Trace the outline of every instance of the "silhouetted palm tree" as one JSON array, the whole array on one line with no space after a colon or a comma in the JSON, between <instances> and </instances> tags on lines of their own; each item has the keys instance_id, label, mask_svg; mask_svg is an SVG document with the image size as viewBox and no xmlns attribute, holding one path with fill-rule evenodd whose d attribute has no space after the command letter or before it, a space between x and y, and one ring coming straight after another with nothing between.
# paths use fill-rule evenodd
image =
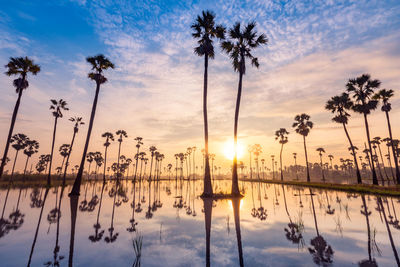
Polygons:
<instances>
[{"instance_id":1,"label":"silhouetted palm tree","mask_svg":"<svg viewBox=\"0 0 400 267\"><path fill-rule=\"evenodd\" d=\"M63 159L62 158L62 162L60 170L63 168L65 160L69 153L70 145L68 144L64 144L59 147L60 156L61 155Z\"/></svg>"},{"instance_id":2,"label":"silhouetted palm tree","mask_svg":"<svg viewBox=\"0 0 400 267\"><path fill-rule=\"evenodd\" d=\"M136 163L135 164L135 170L134 177L134 181L136 181L138 165L139 155L140 146L143 145L143 141L142 143L143 138L141 137L137 137L134 139L137 143L136 144L137 151L136 154L134 158Z\"/></svg>"},{"instance_id":3,"label":"silhouetted palm tree","mask_svg":"<svg viewBox=\"0 0 400 267\"><path fill-rule=\"evenodd\" d=\"M74 126L72 139L69 147L69 151L67 157L64 170L63 179L63 185L65 185L65 182L67 170L69 165L69 161L74 143L76 135L77 134L79 130L79 126L84 125L84 123L82 119L82 117L71 117L69 120L74 123Z\"/></svg>"},{"instance_id":4,"label":"silhouetted palm tree","mask_svg":"<svg viewBox=\"0 0 400 267\"><path fill-rule=\"evenodd\" d=\"M282 157L283 147L288 141L288 137L286 136L290 133L284 128L281 128L275 132L275 139L278 140L281 145L280 156L280 161L281 177L282 182L283 180L283 172Z\"/></svg>"},{"instance_id":5,"label":"silhouetted palm tree","mask_svg":"<svg viewBox=\"0 0 400 267\"><path fill-rule=\"evenodd\" d=\"M39 147L39 143L35 140L27 140L26 143L26 148L24 149L24 153L27 157L25 164L24 171L24 178L26 174L26 171L28 163L29 160L32 155L38 152Z\"/></svg>"},{"instance_id":6,"label":"silhouetted palm tree","mask_svg":"<svg viewBox=\"0 0 400 267\"><path fill-rule=\"evenodd\" d=\"M147 179L151 180L152 170L153 163L153 159L155 155L157 148L155 146L151 146L149 149L149 150L151 153L151 160L150 171L149 178Z\"/></svg>"},{"instance_id":7,"label":"silhouetted palm tree","mask_svg":"<svg viewBox=\"0 0 400 267\"><path fill-rule=\"evenodd\" d=\"M357 181L360 185L362 182L361 176L356 155L353 144L347 129L347 126L350 115L347 111L353 107L353 103L350 99L349 95L346 93L342 93L341 95L332 97L331 99L327 101L325 108L335 114L335 115L332 119L334 122L342 124L347 138L349 142L353 157L356 169Z\"/></svg>"},{"instance_id":8,"label":"silhouetted palm tree","mask_svg":"<svg viewBox=\"0 0 400 267\"><path fill-rule=\"evenodd\" d=\"M12 168L10 181L12 181L13 176L16 162L19 151L25 149L26 145L27 147L27 141L30 139L24 134L19 133L14 135L13 135L10 141L10 142L12 145L12 146L16 151L16 152Z\"/></svg>"},{"instance_id":9,"label":"silhouetted palm tree","mask_svg":"<svg viewBox=\"0 0 400 267\"><path fill-rule=\"evenodd\" d=\"M55 141L58 118L62 118L63 116L62 111L65 110L70 110L65 106L67 106L67 102L62 99L58 100L50 99L51 103L50 109L55 119L54 124L52 141L50 157L49 166L49 170L47 180L47 185L50 186L51 182L51 171L53 158L53 154Z\"/></svg>"},{"instance_id":10,"label":"silhouetted palm tree","mask_svg":"<svg viewBox=\"0 0 400 267\"><path fill-rule=\"evenodd\" d=\"M79 195L83 172L86 155L88 149L91 133L93 126L96 109L97 105L98 97L100 89L100 85L105 83L108 79L103 75L103 71L110 68L114 69L114 64L110 62L107 58L100 54L94 57L89 57L85 60L91 64L93 72L88 74L88 78L96 82L96 88L95 97L93 102L90 120L85 145L82 156L80 167L71 192L70 195Z\"/></svg>"},{"instance_id":11,"label":"silhouetted palm tree","mask_svg":"<svg viewBox=\"0 0 400 267\"><path fill-rule=\"evenodd\" d=\"M106 178L106 174L107 156L107 152L108 148L110 145L111 144L110 141L114 141L114 137L112 133L108 132L106 132L102 134L102 137L106 138L104 145L105 147L104 167L103 176L103 183L105 183Z\"/></svg>"},{"instance_id":12,"label":"silhouetted palm tree","mask_svg":"<svg viewBox=\"0 0 400 267\"><path fill-rule=\"evenodd\" d=\"M87 180L89 180L90 176L91 165L94 160L95 153L93 152L88 152L86 156L86 160L89 164L89 166L87 174Z\"/></svg>"},{"instance_id":13,"label":"silhouetted palm tree","mask_svg":"<svg viewBox=\"0 0 400 267\"><path fill-rule=\"evenodd\" d=\"M10 126L4 150L2 159L0 163L0 179L2 176L3 172L6 161L10 143L13 132L14 127L22 96L23 90L28 88L29 84L27 78L28 73L35 75L40 72L40 66L35 64L34 64L33 60L27 57L21 57L15 58L11 57L9 63L5 66L7 70L5 74L8 76L16 75L19 77L13 81L13 85L16 87L16 92L18 96L13 112Z\"/></svg>"},{"instance_id":14,"label":"silhouetted palm tree","mask_svg":"<svg viewBox=\"0 0 400 267\"><path fill-rule=\"evenodd\" d=\"M233 69L239 73L238 91L235 110L234 129L234 156L233 163L232 186L232 195L240 195L238 183L237 164L237 137L239 113L242 89L242 79L246 72L246 66L245 62L246 58L250 60L252 65L258 68L259 64L258 59L251 54L252 50L262 45L267 43L268 40L264 34L258 35L255 30L256 24L255 22L248 23L242 30L241 25L238 21L229 31L230 40L222 42L222 50L226 52L230 57L232 61Z\"/></svg>"},{"instance_id":15,"label":"silhouetted palm tree","mask_svg":"<svg viewBox=\"0 0 400 267\"><path fill-rule=\"evenodd\" d=\"M324 168L323 170L324 166L323 168L323 162L322 157L324 152L325 154L325 152L324 148L320 148L322 147L316 149L317 152L319 152L320 162L320 163L322 175L322 180L325 181Z\"/></svg>"},{"instance_id":16,"label":"silhouetted palm tree","mask_svg":"<svg viewBox=\"0 0 400 267\"><path fill-rule=\"evenodd\" d=\"M295 153L297 152L293 153L293 156L295 165L294 168L295 166L296 180L298 180L298 173L297 158L297 153Z\"/></svg>"},{"instance_id":17,"label":"silhouetted palm tree","mask_svg":"<svg viewBox=\"0 0 400 267\"><path fill-rule=\"evenodd\" d=\"M372 148L369 128L367 116L374 110L377 108L378 101L372 99L373 94L375 89L378 89L380 85L380 80L372 80L369 74L364 74L356 78L349 80L346 86L349 93L352 93L355 102L351 109L358 113L363 114L366 131L369 148L370 158L373 159L372 152ZM373 184L378 184L377 175L376 176L375 166L373 161L371 161Z\"/></svg>"},{"instance_id":18,"label":"silhouetted palm tree","mask_svg":"<svg viewBox=\"0 0 400 267\"><path fill-rule=\"evenodd\" d=\"M392 89L386 90L388 89L382 89L379 91L373 97L373 99L382 101L382 105L381 110L385 113L387 121L389 134L389 137L391 141L391 144L394 162L395 162L396 174L396 179L398 184L400 184L400 175L399 164L397 154L396 152L392 134L391 125L389 115L390 110L391 112L391 103L388 101L394 96L394 92Z\"/></svg>"},{"instance_id":19,"label":"silhouetted palm tree","mask_svg":"<svg viewBox=\"0 0 400 267\"><path fill-rule=\"evenodd\" d=\"M313 122L310 121L310 116L304 113L303 114L297 115L296 115L294 119L295 121L292 126L292 127L296 128L295 131L299 134L303 136L304 149L305 153L306 164L307 176L307 182L310 182L310 175L309 170L308 157L306 143L306 138L313 127Z\"/></svg>"},{"instance_id":20,"label":"silhouetted palm tree","mask_svg":"<svg viewBox=\"0 0 400 267\"><path fill-rule=\"evenodd\" d=\"M118 168L117 179L121 178L120 177L119 169L120 165L120 156L121 146L123 139L123 138L127 138L128 137L126 131L122 130L118 130L116 133L116 136L120 136L119 137L117 141L119 142L118 154L117 163Z\"/></svg>"},{"instance_id":21,"label":"silhouetted palm tree","mask_svg":"<svg viewBox=\"0 0 400 267\"><path fill-rule=\"evenodd\" d=\"M198 39L198 46L194 48L194 53L199 56L204 56L204 66L203 101L204 136L205 140L205 160L204 187L203 196L210 196L213 194L211 182L211 178L209 161L208 142L208 130L207 107L208 79L208 58L213 59L215 54L214 52L213 39L224 39L225 32L225 28L221 25L215 25L215 14L210 11L203 11L201 16L197 16L196 21L190 26L193 30L192 34L193 38Z\"/></svg>"}]
</instances>

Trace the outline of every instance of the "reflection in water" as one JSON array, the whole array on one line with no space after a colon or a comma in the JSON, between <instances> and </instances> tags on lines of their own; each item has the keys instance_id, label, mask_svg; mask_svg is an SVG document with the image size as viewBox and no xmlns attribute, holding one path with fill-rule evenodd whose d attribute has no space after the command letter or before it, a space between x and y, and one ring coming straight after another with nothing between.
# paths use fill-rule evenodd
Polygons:
<instances>
[{"instance_id":1,"label":"reflection in water","mask_svg":"<svg viewBox=\"0 0 400 267\"><path fill-rule=\"evenodd\" d=\"M70 190L69 186L48 188L14 188L11 184L0 191L1 219L0 239L2 266L54 266L67 265L65 257L68 253L68 265L88 266L158 266L162 265L175 266L290 266L356 266L395 266L399 264L398 254L400 233L398 217L400 203L398 199L367 195L362 195L273 184L241 182L242 192L246 192L242 199L203 199L199 197L203 188L202 180L184 179L177 169L175 179L165 181L158 179L159 171L153 172L151 180L143 172L145 161L142 169L138 166L136 182L124 181L88 182L83 184L82 197L71 196L68 201L64 201L66 191ZM215 179L213 187L229 192L229 182ZM230 234L234 222L235 234ZM205 216L196 216L199 212Z\"/></svg>"}]
</instances>

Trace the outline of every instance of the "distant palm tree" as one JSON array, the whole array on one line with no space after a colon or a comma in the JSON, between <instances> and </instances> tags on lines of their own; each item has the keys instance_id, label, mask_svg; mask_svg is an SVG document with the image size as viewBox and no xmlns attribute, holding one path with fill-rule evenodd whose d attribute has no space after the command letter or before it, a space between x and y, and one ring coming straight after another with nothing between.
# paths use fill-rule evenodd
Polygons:
<instances>
[{"instance_id":1,"label":"distant palm tree","mask_svg":"<svg viewBox=\"0 0 400 267\"><path fill-rule=\"evenodd\" d=\"M322 180L325 181L324 169L323 168L323 164L322 157L324 152L325 154L325 152L324 148L320 148L322 147L316 149L317 152L319 152L320 162L320 163L322 175Z\"/></svg>"},{"instance_id":2,"label":"distant palm tree","mask_svg":"<svg viewBox=\"0 0 400 267\"><path fill-rule=\"evenodd\" d=\"M69 165L69 161L72 150L74 143L77 132L78 133L80 124L81 125L84 125L84 123L82 119L82 117L71 117L69 120L74 123L74 127L72 139L70 144L68 154L66 160L63 177L63 185L65 185L65 182L67 170Z\"/></svg>"},{"instance_id":3,"label":"distant palm tree","mask_svg":"<svg viewBox=\"0 0 400 267\"><path fill-rule=\"evenodd\" d=\"M245 60L246 58L250 60L252 65L258 68L259 64L258 59L251 54L252 50L268 42L267 37L263 34L258 35L255 30L256 24L255 22L248 23L242 30L241 25L238 21L229 31L230 40L224 41L221 46L223 51L225 51L230 57L232 61L233 69L239 73L238 91L236 103L234 125L234 156L233 163L232 186L232 195L240 195L238 183L237 164L237 137L239 113L242 89L242 79L246 72L246 67Z\"/></svg>"},{"instance_id":4,"label":"distant palm tree","mask_svg":"<svg viewBox=\"0 0 400 267\"><path fill-rule=\"evenodd\" d=\"M134 158L136 162L135 164L135 168L134 181L136 181L137 174L138 162L139 158L139 154L140 146L143 145L143 141L142 143L143 138L141 137L137 137L134 140L137 142L136 146L137 150L136 154Z\"/></svg>"},{"instance_id":5,"label":"distant palm tree","mask_svg":"<svg viewBox=\"0 0 400 267\"><path fill-rule=\"evenodd\" d=\"M21 57L15 58L11 57L9 63L5 66L7 69L6 74L7 76L18 75L19 77L13 81L13 85L16 87L16 92L18 96L13 112L10 126L6 142L2 159L0 162L0 178L2 177L3 171L7 160L7 156L11 139L13 132L14 127L22 96L23 90L28 88L29 84L27 78L28 73L35 75L40 72L40 66L35 64L34 64L33 60L27 57Z\"/></svg>"},{"instance_id":6,"label":"distant palm tree","mask_svg":"<svg viewBox=\"0 0 400 267\"><path fill-rule=\"evenodd\" d=\"M19 133L12 136L10 142L12 145L12 146L16 151L16 152L12 169L10 181L12 181L12 179L14 172L16 162L19 151L25 149L26 145L27 147L27 141L30 139L24 134Z\"/></svg>"},{"instance_id":7,"label":"distant palm tree","mask_svg":"<svg viewBox=\"0 0 400 267\"><path fill-rule=\"evenodd\" d=\"M286 136L290 133L284 128L281 128L275 132L275 139L278 140L281 145L280 156L280 161L281 177L282 182L283 180L283 172L282 157L283 147L288 141L288 137Z\"/></svg>"},{"instance_id":8,"label":"distant palm tree","mask_svg":"<svg viewBox=\"0 0 400 267\"><path fill-rule=\"evenodd\" d=\"M349 93L352 93L353 98L356 100L352 108L357 113L363 114L366 131L368 144L369 148L370 158L373 159L372 152L372 148L369 128L367 116L374 110L377 108L378 101L372 99L373 94L375 89L378 89L380 85L380 81L376 79L377 80L372 80L369 74L364 74L356 78L349 80L346 86ZM378 183L375 167L373 160L371 160L372 176L373 180L373 184L377 185Z\"/></svg>"},{"instance_id":9,"label":"distant palm tree","mask_svg":"<svg viewBox=\"0 0 400 267\"><path fill-rule=\"evenodd\" d=\"M298 180L298 174L297 159L297 153L293 153L293 155L295 166L296 180Z\"/></svg>"},{"instance_id":10,"label":"distant palm tree","mask_svg":"<svg viewBox=\"0 0 400 267\"><path fill-rule=\"evenodd\" d=\"M386 90L388 89L382 89L379 91L373 97L373 99L382 101L382 105L381 109L384 113L385 111L388 127L390 142L390 144L392 148L393 158L395 163L396 173L396 179L398 184L400 184L400 172L398 158L393 140L393 139L390 120L389 115L390 110L391 112L391 103L388 101L394 96L394 92L392 89Z\"/></svg>"},{"instance_id":11,"label":"distant palm tree","mask_svg":"<svg viewBox=\"0 0 400 267\"><path fill-rule=\"evenodd\" d=\"M88 57L86 60L92 65L93 72L88 74L88 78L96 82L96 88L95 97L93 102L90 120L85 145L82 156L80 167L71 192L70 195L79 195L83 172L86 155L88 148L95 115L100 87L100 85L106 83L107 79L103 74L103 70L106 70L110 68L114 69L114 64L110 62L107 58L100 54L96 56L92 57Z\"/></svg>"},{"instance_id":12,"label":"distant palm tree","mask_svg":"<svg viewBox=\"0 0 400 267\"><path fill-rule=\"evenodd\" d=\"M379 151L382 164L383 169L385 174L386 179L389 180L388 174L387 174L385 166L383 157L380 145L381 143L381 137L377 136L378 137L374 137L372 141L371 140L371 144L373 141L373 145L374 144L378 147L378 151ZM377 156L378 158L378 155Z\"/></svg>"},{"instance_id":13,"label":"distant palm tree","mask_svg":"<svg viewBox=\"0 0 400 267\"><path fill-rule=\"evenodd\" d=\"M47 180L47 185L50 186L51 182L51 172L53 157L54 148L56 133L58 118L62 118L63 116L62 111L65 110L70 110L65 106L67 106L67 102L62 99L58 100L50 99L51 103L50 109L55 119L54 124L52 142L50 157L49 166L49 170Z\"/></svg>"},{"instance_id":14,"label":"distant palm tree","mask_svg":"<svg viewBox=\"0 0 400 267\"><path fill-rule=\"evenodd\" d=\"M128 136L125 130L119 130L116 132L116 136L120 136L119 137L117 141L119 142L118 154L117 163L117 168L118 172L117 175L117 179L119 179L121 174L120 175L119 169L120 171L120 159L121 145L123 141L123 138L127 138Z\"/></svg>"},{"instance_id":15,"label":"distant palm tree","mask_svg":"<svg viewBox=\"0 0 400 267\"><path fill-rule=\"evenodd\" d=\"M95 160L94 159L95 153L93 152L88 152L86 156L86 160L89 164L89 166L87 174L87 180L89 180L90 176L91 163Z\"/></svg>"},{"instance_id":16,"label":"distant palm tree","mask_svg":"<svg viewBox=\"0 0 400 267\"><path fill-rule=\"evenodd\" d=\"M214 52L213 39L224 39L225 32L225 28L221 25L215 25L215 14L210 11L203 11L201 16L197 16L196 20L191 26L194 32L192 34L193 38L198 39L198 46L194 48L194 53L199 56L204 56L204 66L203 101L203 112L204 126L205 148L205 160L204 187L203 196L210 196L213 194L211 182L211 178L209 161L208 142L208 130L207 107L208 79L208 58L213 59L215 54Z\"/></svg>"},{"instance_id":17,"label":"distant palm tree","mask_svg":"<svg viewBox=\"0 0 400 267\"><path fill-rule=\"evenodd\" d=\"M61 168L60 167L61 171L64 165L65 160L69 153L70 147L70 145L68 144L64 144L62 145L61 145L59 149L60 155L61 155L63 159L62 161Z\"/></svg>"},{"instance_id":18,"label":"distant palm tree","mask_svg":"<svg viewBox=\"0 0 400 267\"><path fill-rule=\"evenodd\" d=\"M310 121L310 116L304 113L303 114L297 115L295 117L295 121L292 126L293 128L297 128L294 130L299 134L303 136L303 140L305 153L306 162L307 178L307 182L310 182L310 175L309 170L308 157L306 145L306 138L313 127L313 122Z\"/></svg>"},{"instance_id":19,"label":"distant palm tree","mask_svg":"<svg viewBox=\"0 0 400 267\"><path fill-rule=\"evenodd\" d=\"M333 169L333 165L332 161L334 158L334 156L330 154L328 156L330 163L332 171Z\"/></svg>"},{"instance_id":20,"label":"distant palm tree","mask_svg":"<svg viewBox=\"0 0 400 267\"><path fill-rule=\"evenodd\" d=\"M108 148L110 145L111 144L110 141L114 141L114 137L112 133L108 132L106 132L102 134L102 137L106 138L106 140L104 144L105 148L104 166L103 177L103 183L105 183L106 179L106 170L107 152Z\"/></svg>"},{"instance_id":21,"label":"distant palm tree","mask_svg":"<svg viewBox=\"0 0 400 267\"><path fill-rule=\"evenodd\" d=\"M153 159L155 155L155 153L157 149L155 146L151 146L149 149L149 150L151 153L151 163L150 168L149 181L151 180L152 170L153 163Z\"/></svg>"},{"instance_id":22,"label":"distant palm tree","mask_svg":"<svg viewBox=\"0 0 400 267\"><path fill-rule=\"evenodd\" d=\"M353 106L353 102L350 99L349 95L346 93L342 93L341 95L332 97L331 99L327 101L325 108L335 114L335 115L332 119L334 122L342 124L347 138L349 142L353 157L356 169L357 181L360 185L362 182L361 176L360 172L357 159L356 154L353 148L355 147L351 139L347 129L347 126L350 115L348 112Z\"/></svg>"},{"instance_id":23,"label":"distant palm tree","mask_svg":"<svg viewBox=\"0 0 400 267\"><path fill-rule=\"evenodd\" d=\"M27 140L26 143L26 148L24 149L24 153L27 157L25 164L24 171L24 178L26 174L27 165L28 167L28 162L30 158L33 154L37 153L39 148L39 143L35 140Z\"/></svg>"}]
</instances>

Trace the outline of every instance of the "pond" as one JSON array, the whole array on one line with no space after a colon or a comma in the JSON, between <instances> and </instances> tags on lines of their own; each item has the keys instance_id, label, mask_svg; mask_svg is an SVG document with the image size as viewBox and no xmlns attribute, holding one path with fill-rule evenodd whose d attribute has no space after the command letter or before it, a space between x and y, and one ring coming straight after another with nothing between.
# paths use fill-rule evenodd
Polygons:
<instances>
[{"instance_id":1,"label":"pond","mask_svg":"<svg viewBox=\"0 0 400 267\"><path fill-rule=\"evenodd\" d=\"M86 182L82 187L79 199L67 197L71 186L49 188L4 188L0 190L1 217L0 224L0 266L195 266L276 266L399 266L400 226L397 216L400 212L400 200L395 198L353 194L342 192L321 190L267 183L239 182L245 197L241 199L202 200L200 196L203 186L202 181L149 181L140 182L122 181L119 185L114 181L109 181L103 186L102 182ZM221 180L214 183L214 192L229 191L230 181Z\"/></svg>"}]
</instances>

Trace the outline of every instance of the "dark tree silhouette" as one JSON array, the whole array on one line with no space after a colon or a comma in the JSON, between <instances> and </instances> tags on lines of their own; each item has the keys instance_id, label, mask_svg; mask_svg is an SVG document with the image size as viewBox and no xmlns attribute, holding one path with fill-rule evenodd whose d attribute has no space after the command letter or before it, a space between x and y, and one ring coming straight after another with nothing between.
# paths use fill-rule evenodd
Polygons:
<instances>
[{"instance_id":1,"label":"dark tree silhouette","mask_svg":"<svg viewBox=\"0 0 400 267\"><path fill-rule=\"evenodd\" d=\"M29 84L27 78L28 73L35 75L40 72L40 66L35 64L34 64L33 60L27 57L21 57L15 58L11 57L9 63L5 66L7 70L5 74L9 76L15 75L19 77L13 81L13 84L16 89L18 96L13 112L10 126L4 150L2 159L0 163L0 178L2 177L3 171L7 160L7 156L11 139L21 100L23 90L28 88Z\"/></svg>"},{"instance_id":2,"label":"dark tree silhouette","mask_svg":"<svg viewBox=\"0 0 400 267\"><path fill-rule=\"evenodd\" d=\"M388 89L382 89L376 93L373 97L374 100L380 100L382 101L382 105L381 110L385 113L387 121L389 134L390 142L390 144L392 148L393 157L395 165L396 171L396 176L397 184L400 184L400 174L398 158L394 142L393 143L393 138L390 120L389 113L391 110L391 103L388 101L394 96L394 92L392 89L386 90Z\"/></svg>"},{"instance_id":3,"label":"dark tree silhouette","mask_svg":"<svg viewBox=\"0 0 400 267\"><path fill-rule=\"evenodd\" d=\"M100 92L100 85L105 83L108 79L103 75L103 71L110 68L114 69L114 64L109 61L105 56L100 54L94 57L87 57L87 62L91 64L93 72L88 73L88 78L96 82L96 88L95 97L93 102L90 120L87 135L85 144L82 156L80 167L71 192L70 195L79 195L83 172L86 155L88 148L90 140L91 133L93 126L96 110L99 92Z\"/></svg>"},{"instance_id":4,"label":"dark tree silhouette","mask_svg":"<svg viewBox=\"0 0 400 267\"><path fill-rule=\"evenodd\" d=\"M290 133L284 128L281 128L275 132L275 139L278 140L281 145L280 154L280 165L281 179L283 182L283 172L282 157L283 147L288 141L288 137L286 136Z\"/></svg>"},{"instance_id":5,"label":"dark tree silhouette","mask_svg":"<svg viewBox=\"0 0 400 267\"><path fill-rule=\"evenodd\" d=\"M14 135L13 135L10 141L10 142L12 145L12 146L16 151L16 152L12 168L10 181L12 181L13 176L14 172L15 166L17 159L19 151L25 149L26 145L27 147L27 141L30 139L24 134L19 133Z\"/></svg>"},{"instance_id":6,"label":"dark tree silhouette","mask_svg":"<svg viewBox=\"0 0 400 267\"><path fill-rule=\"evenodd\" d=\"M291 127L295 128L296 133L297 133L303 136L303 140L305 155L306 162L307 178L307 182L310 182L310 174L309 170L308 157L306 143L306 138L313 127L313 122L310 121L310 116L304 113L303 114L297 115L296 115L294 119L295 121Z\"/></svg>"},{"instance_id":7,"label":"dark tree silhouette","mask_svg":"<svg viewBox=\"0 0 400 267\"><path fill-rule=\"evenodd\" d=\"M140 150L140 146L143 145L143 141L142 143L143 138L141 137L137 137L134 139L137 143L136 144L137 151L135 157L134 156L135 162L135 169L134 178L134 182L136 182L137 175L138 163L140 151L138 150Z\"/></svg>"},{"instance_id":8,"label":"dark tree silhouette","mask_svg":"<svg viewBox=\"0 0 400 267\"><path fill-rule=\"evenodd\" d=\"M56 131L58 119L63 117L62 111L65 110L70 110L65 106L67 106L67 102L62 99L58 100L50 99L51 103L50 109L55 119L54 124L53 132L51 149L49 165L49 170L47 180L47 185L50 186L51 182L51 173L53 157L54 147L55 143Z\"/></svg>"},{"instance_id":9,"label":"dark tree silhouette","mask_svg":"<svg viewBox=\"0 0 400 267\"><path fill-rule=\"evenodd\" d=\"M102 134L102 137L106 138L104 145L105 147L104 167L103 174L103 183L105 183L106 179L106 174L107 156L107 152L108 148L110 145L111 144L110 141L114 141L114 137L112 133L108 132L106 132Z\"/></svg>"},{"instance_id":10,"label":"dark tree silhouette","mask_svg":"<svg viewBox=\"0 0 400 267\"><path fill-rule=\"evenodd\" d=\"M208 123L207 104L208 82L208 59L213 59L215 55L213 43L214 39L224 39L225 35L225 28L221 25L216 25L215 20L215 14L210 11L202 11L202 15L197 16L196 21L190 26L193 30L192 34L193 38L197 39L198 46L194 48L194 53L200 57L204 56L204 69L203 92L203 111L204 127L205 149L205 158L204 181L204 185L203 196L212 196L213 192L212 190L208 146Z\"/></svg>"},{"instance_id":11,"label":"dark tree silhouette","mask_svg":"<svg viewBox=\"0 0 400 267\"><path fill-rule=\"evenodd\" d=\"M355 149L354 151L355 146L354 146L347 129L347 126L350 115L348 112L353 106L353 104L348 94L343 92L341 95L332 97L326 104L325 108L335 114L335 115L332 119L334 122L342 124L347 138L349 142L353 157L356 169L357 181L360 185L362 182L361 176L357 159Z\"/></svg>"},{"instance_id":12,"label":"dark tree silhouette","mask_svg":"<svg viewBox=\"0 0 400 267\"><path fill-rule=\"evenodd\" d=\"M117 163L117 168L118 170L117 175L117 179L119 179L121 178L120 167L120 157L121 147L123 140L123 138L127 138L128 136L125 130L119 130L116 132L116 136L120 136L119 137L117 141L119 142L118 154Z\"/></svg>"},{"instance_id":13,"label":"dark tree silhouette","mask_svg":"<svg viewBox=\"0 0 400 267\"><path fill-rule=\"evenodd\" d=\"M70 156L72 151L76 135L77 134L79 130L79 126L84 125L84 123L82 119L82 117L71 117L69 120L74 123L73 134L71 142L69 148L68 154L66 160L63 177L63 185L65 185L65 182L67 170L68 169Z\"/></svg>"},{"instance_id":14,"label":"dark tree silhouette","mask_svg":"<svg viewBox=\"0 0 400 267\"><path fill-rule=\"evenodd\" d=\"M258 68L259 64L258 59L251 54L254 49L269 42L264 34L259 34L255 31L256 23L252 22L248 23L242 30L241 25L238 21L229 31L229 40L223 41L221 46L223 51L227 53L231 59L234 71L239 73L238 91L235 110L234 127L234 154L232 176L232 195L236 196L240 195L238 183L237 164L237 138L238 126L239 112L242 90L242 81L243 77L246 73L246 67L245 60L249 59L252 65Z\"/></svg>"},{"instance_id":15,"label":"dark tree silhouette","mask_svg":"<svg viewBox=\"0 0 400 267\"><path fill-rule=\"evenodd\" d=\"M325 181L325 178L323 162L322 157L324 152L325 153L326 153L324 149L325 148L319 147L321 148L317 148L316 151L319 152L320 162L321 171L322 177L322 181L326 182Z\"/></svg>"},{"instance_id":16,"label":"dark tree silhouette","mask_svg":"<svg viewBox=\"0 0 400 267\"><path fill-rule=\"evenodd\" d=\"M371 161L373 184L377 185L378 183L377 177L375 169L375 165L373 161L372 148L369 128L367 116L374 110L377 108L378 101L372 99L373 94L375 89L378 89L380 85L380 80L372 80L369 74L364 74L356 78L349 80L346 86L349 93L351 93L355 101L354 105L352 107L353 111L358 113L363 114L369 150Z\"/></svg>"},{"instance_id":17,"label":"dark tree silhouette","mask_svg":"<svg viewBox=\"0 0 400 267\"><path fill-rule=\"evenodd\" d=\"M37 153L39 148L39 143L35 140L27 140L26 143L26 148L24 149L24 153L27 157L25 164L24 171L24 178L26 174L27 165L28 167L28 162L30 158L33 154Z\"/></svg>"}]
</instances>

